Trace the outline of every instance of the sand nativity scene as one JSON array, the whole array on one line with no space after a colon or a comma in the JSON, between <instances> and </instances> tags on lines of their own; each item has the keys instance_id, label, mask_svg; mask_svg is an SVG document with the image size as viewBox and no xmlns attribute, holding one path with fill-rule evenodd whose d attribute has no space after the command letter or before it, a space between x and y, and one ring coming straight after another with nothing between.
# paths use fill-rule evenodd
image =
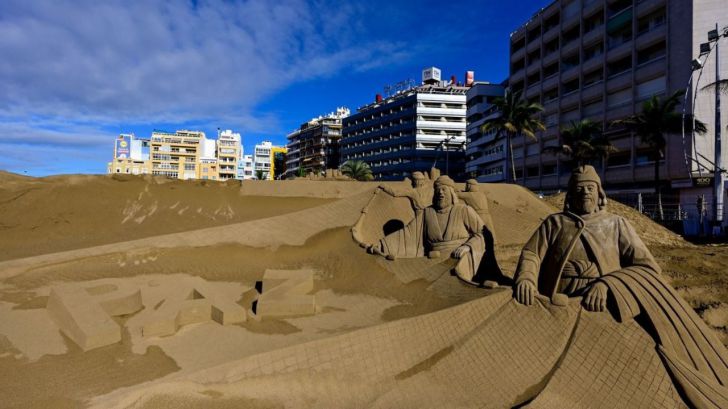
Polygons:
<instances>
[{"instance_id":1,"label":"sand nativity scene","mask_svg":"<svg viewBox=\"0 0 728 409\"><path fill-rule=\"evenodd\" d=\"M59 177L36 179L4 174L5 214L18 215L33 201L54 191L58 201L56 217L66 214L79 190L120 191L118 204L89 204L85 211L102 220L122 219L102 237L94 237L84 226L40 232L47 237L69 236L68 241L48 240L31 249L25 244L38 238L32 228L4 241L0 295L0 374L5 407L176 408L435 408L728 408L728 354L715 328L710 328L665 277L648 247L663 245L672 234L660 227L639 225L648 240L648 246L627 217L612 213L597 172L590 165L574 169L561 209L516 185L460 184L434 169L397 183L301 180L236 185L175 182L153 177ZM167 226L167 234L150 236L142 230ZM234 203L243 201L257 212L249 215Z\"/></svg>"}]
</instances>

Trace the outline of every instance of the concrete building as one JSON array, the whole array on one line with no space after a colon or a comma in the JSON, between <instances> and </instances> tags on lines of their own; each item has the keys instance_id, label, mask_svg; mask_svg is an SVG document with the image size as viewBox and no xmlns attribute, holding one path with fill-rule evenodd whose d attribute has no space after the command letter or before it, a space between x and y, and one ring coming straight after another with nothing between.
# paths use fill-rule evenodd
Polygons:
<instances>
[{"instance_id":1,"label":"concrete building","mask_svg":"<svg viewBox=\"0 0 728 409\"><path fill-rule=\"evenodd\" d=\"M274 157L276 153L286 153L287 149L285 147L275 146L269 141L265 141L255 145L253 159L253 177L258 178L255 176L258 171L263 171L263 178L266 180L273 180L275 176L274 161Z\"/></svg>"},{"instance_id":2,"label":"concrete building","mask_svg":"<svg viewBox=\"0 0 728 409\"><path fill-rule=\"evenodd\" d=\"M241 160L242 170L239 174L240 175L240 179L245 180L249 180L254 179L254 174L253 155L243 155Z\"/></svg>"},{"instance_id":3,"label":"concrete building","mask_svg":"<svg viewBox=\"0 0 728 409\"><path fill-rule=\"evenodd\" d=\"M465 172L470 177L476 178L481 182L495 183L505 181L507 168L506 159L506 146L505 139L495 140L495 132L483 134L480 129L485 122L498 116L497 112L492 104L495 99L504 96L505 84L494 84L487 82L474 82L466 94L466 120L467 124L466 133L466 163Z\"/></svg>"},{"instance_id":4,"label":"concrete building","mask_svg":"<svg viewBox=\"0 0 728 409\"><path fill-rule=\"evenodd\" d=\"M516 137L513 144L518 182L536 191L554 191L566 187L569 169L561 158L541 153L544 147L558 144L559 129L572 121L587 118L603 124L610 139L619 151L611 156L601 170L606 187L611 193L650 192L654 191L654 156L636 136L609 124L613 121L639 112L644 101L654 95L664 97L685 89L692 74L691 61L700 55L700 43L707 42L707 31L728 24L728 8L724 0L558 0L545 7L511 34L509 87L514 91L523 93L528 100L541 103L545 109L541 117L548 128L535 143ZM666 188L679 196L686 209L695 207L695 198L698 193L710 194L710 187L700 187L698 176L712 171L713 166L702 158L713 158L714 127L710 126L707 136L670 135L660 170ZM693 96L696 117L710 125L714 120L714 98L707 93L695 91L714 77L714 54L703 64L705 68L700 82L693 77L686 105L687 112L691 112ZM720 55L722 77L728 79L728 46ZM724 127L728 110L724 110L722 123Z\"/></svg>"},{"instance_id":5,"label":"concrete building","mask_svg":"<svg viewBox=\"0 0 728 409\"><path fill-rule=\"evenodd\" d=\"M154 130L150 141L151 151L151 173L154 175L160 175L174 178L185 179L194 179L198 178L200 173L199 160L202 155L202 150L206 148L206 143L207 139L204 132L198 131L181 130L171 133Z\"/></svg>"},{"instance_id":6,"label":"concrete building","mask_svg":"<svg viewBox=\"0 0 728 409\"><path fill-rule=\"evenodd\" d=\"M439 69L434 67L423 70L423 84L415 87L405 87L386 99L378 95L375 101L358 109L356 113L343 119L343 135L341 141L341 163L351 160L362 160L371 167L375 178L382 180L398 180L416 171L427 171L435 165L444 172L459 178L464 170L464 147L466 140L465 104L468 87L459 85L454 81L441 81Z\"/></svg>"},{"instance_id":7,"label":"concrete building","mask_svg":"<svg viewBox=\"0 0 728 409\"><path fill-rule=\"evenodd\" d=\"M221 180L236 179L238 176L238 167L242 154L241 137L239 133L233 133L232 130L225 130L218 133L217 146L217 156L219 168L219 176Z\"/></svg>"},{"instance_id":8,"label":"concrete building","mask_svg":"<svg viewBox=\"0 0 728 409\"><path fill-rule=\"evenodd\" d=\"M313 119L303 124L296 130L287 135L288 142L287 146L288 150L286 164L286 175L293 176L298 174L301 168L307 173L314 172L318 173L328 169L338 168L340 156L339 142L342 135L342 119L350 115L350 110L345 107L338 107L336 111Z\"/></svg>"},{"instance_id":9,"label":"concrete building","mask_svg":"<svg viewBox=\"0 0 728 409\"><path fill-rule=\"evenodd\" d=\"M116 139L114 145L114 153L113 160L107 164L107 173L136 174L147 174L151 173L151 164L149 154L149 139L144 139L136 138L134 134L120 134Z\"/></svg>"}]
</instances>

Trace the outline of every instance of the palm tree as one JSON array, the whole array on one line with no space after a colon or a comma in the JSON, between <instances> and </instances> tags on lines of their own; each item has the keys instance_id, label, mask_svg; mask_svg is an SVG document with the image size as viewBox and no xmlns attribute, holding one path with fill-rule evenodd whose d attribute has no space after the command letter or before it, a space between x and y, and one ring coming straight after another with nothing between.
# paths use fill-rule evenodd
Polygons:
<instances>
[{"instance_id":1,"label":"palm tree","mask_svg":"<svg viewBox=\"0 0 728 409\"><path fill-rule=\"evenodd\" d=\"M511 166L513 181L516 182L516 176L515 165L513 157L512 138L519 134L523 135L535 141L536 139L536 132L545 130L546 128L542 121L533 117L536 114L543 111L543 107L537 103L530 103L521 98L521 94L506 90L503 98L498 98L493 101L494 108L500 113L499 117L485 123L481 128L481 132L486 133L486 132L495 131L495 139L506 138Z\"/></svg>"},{"instance_id":2,"label":"palm tree","mask_svg":"<svg viewBox=\"0 0 728 409\"><path fill-rule=\"evenodd\" d=\"M608 140L603 134L602 125L587 119L583 119L580 121L572 121L569 127L561 130L560 134L562 145L545 147L543 151L567 156L578 166L582 166L593 162L598 159L605 160L609 154L618 151Z\"/></svg>"},{"instance_id":3,"label":"palm tree","mask_svg":"<svg viewBox=\"0 0 728 409\"><path fill-rule=\"evenodd\" d=\"M267 179L267 173L262 170L256 170L255 172L255 176L257 180L262 180Z\"/></svg>"},{"instance_id":4,"label":"palm tree","mask_svg":"<svg viewBox=\"0 0 728 409\"><path fill-rule=\"evenodd\" d=\"M661 188L659 182L660 159L663 155L667 142L665 136L682 132L683 126L685 130L689 132L693 131L700 134L707 133L706 125L689 114L684 116L676 111L683 93L680 89L666 99L662 99L656 95L644 102L640 113L621 120L614 121L611 125L622 125L640 137L641 142L649 146L653 152L654 162L654 170L655 192L657 196L659 220L663 220L664 216L662 206Z\"/></svg>"},{"instance_id":5,"label":"palm tree","mask_svg":"<svg viewBox=\"0 0 728 409\"><path fill-rule=\"evenodd\" d=\"M373 178L372 172L368 164L363 161L359 160L349 160L341 166L341 173L356 180L363 181L372 180Z\"/></svg>"}]
</instances>

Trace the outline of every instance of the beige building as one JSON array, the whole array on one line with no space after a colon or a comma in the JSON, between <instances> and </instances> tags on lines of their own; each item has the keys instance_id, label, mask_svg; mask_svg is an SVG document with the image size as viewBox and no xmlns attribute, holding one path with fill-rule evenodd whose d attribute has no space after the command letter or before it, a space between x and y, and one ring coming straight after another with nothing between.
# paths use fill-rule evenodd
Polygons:
<instances>
[{"instance_id":1,"label":"beige building","mask_svg":"<svg viewBox=\"0 0 728 409\"><path fill-rule=\"evenodd\" d=\"M199 161L206 137L204 132L196 131L181 130L174 133L168 133L160 131L153 131L150 143L151 163L152 175L160 175L182 179L194 179L198 177L199 173Z\"/></svg>"},{"instance_id":2,"label":"beige building","mask_svg":"<svg viewBox=\"0 0 728 409\"><path fill-rule=\"evenodd\" d=\"M219 168L219 178L222 180L234 179L238 177L238 164L241 160L242 154L241 141L239 133L234 133L230 130L226 130L219 133L217 141L217 156Z\"/></svg>"}]
</instances>

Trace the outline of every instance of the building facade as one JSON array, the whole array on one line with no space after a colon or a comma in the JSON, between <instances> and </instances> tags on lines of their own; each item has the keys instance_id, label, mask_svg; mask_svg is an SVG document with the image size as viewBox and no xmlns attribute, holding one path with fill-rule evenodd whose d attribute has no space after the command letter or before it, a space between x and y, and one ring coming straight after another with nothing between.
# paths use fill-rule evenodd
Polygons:
<instances>
[{"instance_id":1,"label":"building facade","mask_svg":"<svg viewBox=\"0 0 728 409\"><path fill-rule=\"evenodd\" d=\"M310 172L319 173L329 169L339 168L340 155L339 142L342 135L342 120L350 115L350 110L345 107L339 107L336 111L313 119L303 124L296 130L287 135L288 141L287 145L286 176L297 176L301 170L306 174Z\"/></svg>"},{"instance_id":2,"label":"building facade","mask_svg":"<svg viewBox=\"0 0 728 409\"><path fill-rule=\"evenodd\" d=\"M200 172L199 161L207 139L204 132L198 131L181 130L171 133L155 130L152 134L150 143L151 159L151 170L153 175L158 175L182 179L198 179Z\"/></svg>"},{"instance_id":3,"label":"building facade","mask_svg":"<svg viewBox=\"0 0 728 409\"><path fill-rule=\"evenodd\" d=\"M545 108L541 117L547 128L535 142L519 137L513 139L517 181L534 190L547 192L564 189L570 169L564 158L542 153L543 147L559 145L559 130L574 121L587 118L603 125L606 134L618 150L600 167L606 187L613 193L654 192L654 160L660 160L660 174L666 188L678 193L681 201L693 208L697 193L710 193L710 188L696 186L696 177L711 171L714 167L699 157L713 158L714 127L705 136L669 135L663 158L657 158L635 135L611 123L639 112L644 101L655 95L665 98L688 87L685 109L707 124L713 123L715 107L710 96L698 90L707 84L705 77L700 83L693 74L691 61L700 55L700 44L707 41L706 33L717 24L728 25L728 8L723 0L558 0L539 11L528 21L511 34L509 88L515 92L521 92L528 101L541 103ZM728 51L721 54L722 76L728 75ZM707 59L702 76L710 78L715 63Z\"/></svg>"},{"instance_id":4,"label":"building facade","mask_svg":"<svg viewBox=\"0 0 728 409\"><path fill-rule=\"evenodd\" d=\"M466 139L466 93L469 87L459 85L454 81L441 81L438 69L433 67L423 71L423 85L399 91L384 100L378 95L375 102L359 108L356 113L343 119L343 133L341 141L341 163L351 160L360 160L369 164L376 179L385 180L398 180L417 171L428 171L434 166L441 169L443 174L459 177L464 173L464 150Z\"/></svg>"},{"instance_id":5,"label":"building facade","mask_svg":"<svg viewBox=\"0 0 728 409\"><path fill-rule=\"evenodd\" d=\"M264 180L273 180L277 175L275 171L274 158L277 153L281 153L285 154L288 150L284 147L276 146L269 141L264 141L259 144L255 145L253 157L253 176L257 179L257 173L262 171Z\"/></svg>"},{"instance_id":6,"label":"building facade","mask_svg":"<svg viewBox=\"0 0 728 409\"><path fill-rule=\"evenodd\" d=\"M487 82L475 82L466 93L466 121L467 125L466 132L466 161L465 172L470 177L476 178L480 182L492 183L505 181L507 166L505 150L506 146L505 139L495 140L495 132L482 133L481 128L486 122L497 117L498 113L493 105L494 99L504 96L505 84L494 84Z\"/></svg>"},{"instance_id":7,"label":"building facade","mask_svg":"<svg viewBox=\"0 0 728 409\"><path fill-rule=\"evenodd\" d=\"M107 173L132 174L137 175L151 173L151 164L149 154L149 139L144 139L136 138L134 134L121 134L115 139L113 160L107 164Z\"/></svg>"},{"instance_id":8,"label":"building facade","mask_svg":"<svg viewBox=\"0 0 728 409\"><path fill-rule=\"evenodd\" d=\"M242 155L241 137L239 133L235 133L230 130L226 130L219 133L217 141L217 155L219 170L219 179L224 180L234 179L238 178L238 165L241 159Z\"/></svg>"}]
</instances>

